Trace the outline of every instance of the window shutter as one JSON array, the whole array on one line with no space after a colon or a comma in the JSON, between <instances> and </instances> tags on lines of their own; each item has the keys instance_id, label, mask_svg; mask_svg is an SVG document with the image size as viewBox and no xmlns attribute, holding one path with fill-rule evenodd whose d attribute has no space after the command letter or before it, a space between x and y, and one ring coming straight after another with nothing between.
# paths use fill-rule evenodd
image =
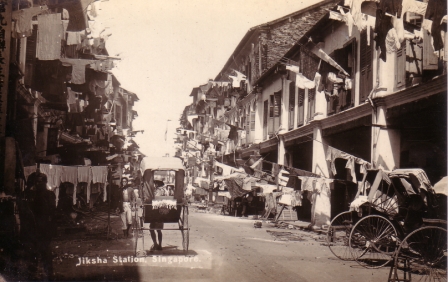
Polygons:
<instances>
[{"instance_id":1,"label":"window shutter","mask_svg":"<svg viewBox=\"0 0 448 282\"><path fill-rule=\"evenodd\" d=\"M274 93L274 117L279 117L281 113L281 91Z\"/></svg>"},{"instance_id":2,"label":"window shutter","mask_svg":"<svg viewBox=\"0 0 448 282\"><path fill-rule=\"evenodd\" d=\"M255 131L255 111L254 111L250 113L250 129L251 131Z\"/></svg>"},{"instance_id":3,"label":"window shutter","mask_svg":"<svg viewBox=\"0 0 448 282\"><path fill-rule=\"evenodd\" d=\"M309 104L308 113L308 120L312 120L314 116L315 110L315 88L311 89L308 89L308 100Z\"/></svg>"},{"instance_id":4,"label":"window shutter","mask_svg":"<svg viewBox=\"0 0 448 282\"><path fill-rule=\"evenodd\" d=\"M298 108L298 126L300 126L304 124L304 104L305 90L299 88L298 91L298 102L297 100Z\"/></svg>"},{"instance_id":5,"label":"window shutter","mask_svg":"<svg viewBox=\"0 0 448 282\"><path fill-rule=\"evenodd\" d=\"M293 129L294 125L294 116L295 98L295 83L293 82L290 83L289 92L289 120L289 129Z\"/></svg>"},{"instance_id":6,"label":"window shutter","mask_svg":"<svg viewBox=\"0 0 448 282\"><path fill-rule=\"evenodd\" d=\"M362 31L360 37L360 94L359 92L360 98L360 103L364 103L373 87L372 57L373 39L373 31L370 32L371 36L370 40L371 46L367 45L367 31Z\"/></svg>"},{"instance_id":7,"label":"window shutter","mask_svg":"<svg viewBox=\"0 0 448 282\"><path fill-rule=\"evenodd\" d=\"M423 69L426 70L437 70L438 68L438 58L434 53L434 49L431 43L432 37L426 30L423 30Z\"/></svg>"},{"instance_id":8,"label":"window shutter","mask_svg":"<svg viewBox=\"0 0 448 282\"><path fill-rule=\"evenodd\" d=\"M265 140L267 138L267 134L268 118L269 104L269 100L265 100L264 102L263 117L263 136Z\"/></svg>"},{"instance_id":9,"label":"window shutter","mask_svg":"<svg viewBox=\"0 0 448 282\"><path fill-rule=\"evenodd\" d=\"M396 72L395 74L396 88L400 88L405 86L406 72L406 44L403 44L401 48L397 50L396 55Z\"/></svg>"}]
</instances>

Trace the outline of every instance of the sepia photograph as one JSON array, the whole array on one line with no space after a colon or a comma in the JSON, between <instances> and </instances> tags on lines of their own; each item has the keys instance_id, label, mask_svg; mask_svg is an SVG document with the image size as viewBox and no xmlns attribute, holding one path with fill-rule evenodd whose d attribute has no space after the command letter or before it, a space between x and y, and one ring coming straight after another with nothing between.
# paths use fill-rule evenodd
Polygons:
<instances>
[{"instance_id":1,"label":"sepia photograph","mask_svg":"<svg viewBox=\"0 0 448 282\"><path fill-rule=\"evenodd\" d=\"M0 0L0 281L216 281L385 282L447 281L447 201L448 192L447 73L448 41L446 0L46 0Z\"/></svg>"}]
</instances>

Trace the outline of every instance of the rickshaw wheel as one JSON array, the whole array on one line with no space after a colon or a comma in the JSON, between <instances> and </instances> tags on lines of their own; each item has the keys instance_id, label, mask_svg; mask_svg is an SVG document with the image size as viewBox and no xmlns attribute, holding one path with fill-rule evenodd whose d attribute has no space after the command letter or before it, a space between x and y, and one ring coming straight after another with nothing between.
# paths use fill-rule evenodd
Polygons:
<instances>
[{"instance_id":1,"label":"rickshaw wheel","mask_svg":"<svg viewBox=\"0 0 448 282\"><path fill-rule=\"evenodd\" d=\"M394 226L389 220L384 217L376 215L370 215L359 220L355 225L350 233L349 244L351 253L354 260L363 267L370 268L378 268L384 266L392 261L394 253L397 248L398 237L396 228Z\"/></svg>"},{"instance_id":2,"label":"rickshaw wheel","mask_svg":"<svg viewBox=\"0 0 448 282\"><path fill-rule=\"evenodd\" d=\"M403 268L403 258L406 262L405 271L410 271L412 276L412 281L447 281L447 230L443 228L434 226L426 226L416 230L407 235L399 247L394 260L394 264L395 270Z\"/></svg>"},{"instance_id":3,"label":"rickshaw wheel","mask_svg":"<svg viewBox=\"0 0 448 282\"><path fill-rule=\"evenodd\" d=\"M183 206L182 209L182 215L180 220L179 221L179 227L181 231L182 235L182 243L183 249L186 253L188 251L189 243L189 234L188 215L188 206Z\"/></svg>"},{"instance_id":4,"label":"rickshaw wheel","mask_svg":"<svg viewBox=\"0 0 448 282\"><path fill-rule=\"evenodd\" d=\"M347 211L339 214L332 220L328 229L327 236L327 240L328 246L331 252L338 258L342 260L353 260L352 256L350 252L349 239L350 233L354 225L358 219L357 213L352 211Z\"/></svg>"}]
</instances>

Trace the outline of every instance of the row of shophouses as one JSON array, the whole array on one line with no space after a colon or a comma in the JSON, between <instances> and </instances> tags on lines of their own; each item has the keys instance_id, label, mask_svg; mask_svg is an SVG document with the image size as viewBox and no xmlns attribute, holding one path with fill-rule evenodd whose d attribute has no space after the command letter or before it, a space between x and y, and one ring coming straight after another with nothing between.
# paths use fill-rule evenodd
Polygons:
<instances>
[{"instance_id":1,"label":"row of shophouses","mask_svg":"<svg viewBox=\"0 0 448 282\"><path fill-rule=\"evenodd\" d=\"M194 101L183 111L179 133L179 154L192 169L190 175L196 177L203 167L214 162L213 169L221 163L234 167L244 167L262 159L261 173L273 177L268 183L280 184L281 176L280 171L300 176L302 189L301 206L297 207L299 218L311 221L314 226L326 225L338 213L347 210L357 191L366 169L423 168L433 184L447 174L447 145L446 14L446 1L420 1L414 0L392 1L339 1L327 0L267 23L249 29L216 77L203 85L193 88L190 95ZM321 187L322 179L331 184Z\"/></svg>"},{"instance_id":2,"label":"row of shophouses","mask_svg":"<svg viewBox=\"0 0 448 282\"><path fill-rule=\"evenodd\" d=\"M132 107L139 99L136 94L123 88L112 70L119 59L107 53L106 44L111 32L101 21L101 1L87 0L44 0L38 1L6 0L0 2L1 21L0 44L1 50L0 68L2 80L1 88L0 161L0 191L3 199L14 199L26 188L32 186L29 176L38 170L47 174L49 188L61 197L60 189L66 181L72 185L64 191L73 199L73 204L78 203L81 198L88 203L92 192L98 194L102 190L106 201L105 183L114 182L118 185L123 174L132 174L142 156L132 138L139 132L132 129L132 122L138 114Z\"/></svg>"}]
</instances>

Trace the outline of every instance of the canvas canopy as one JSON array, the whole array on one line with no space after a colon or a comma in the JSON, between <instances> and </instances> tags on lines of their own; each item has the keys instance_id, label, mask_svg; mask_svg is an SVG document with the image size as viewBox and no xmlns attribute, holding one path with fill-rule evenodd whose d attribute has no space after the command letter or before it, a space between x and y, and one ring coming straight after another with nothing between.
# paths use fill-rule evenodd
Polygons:
<instances>
[{"instance_id":1,"label":"canvas canopy","mask_svg":"<svg viewBox=\"0 0 448 282\"><path fill-rule=\"evenodd\" d=\"M172 157L146 157L142 159L140 166L142 173L149 169L152 170L174 170L172 171L184 170L184 167L182 163L181 159Z\"/></svg>"}]
</instances>

